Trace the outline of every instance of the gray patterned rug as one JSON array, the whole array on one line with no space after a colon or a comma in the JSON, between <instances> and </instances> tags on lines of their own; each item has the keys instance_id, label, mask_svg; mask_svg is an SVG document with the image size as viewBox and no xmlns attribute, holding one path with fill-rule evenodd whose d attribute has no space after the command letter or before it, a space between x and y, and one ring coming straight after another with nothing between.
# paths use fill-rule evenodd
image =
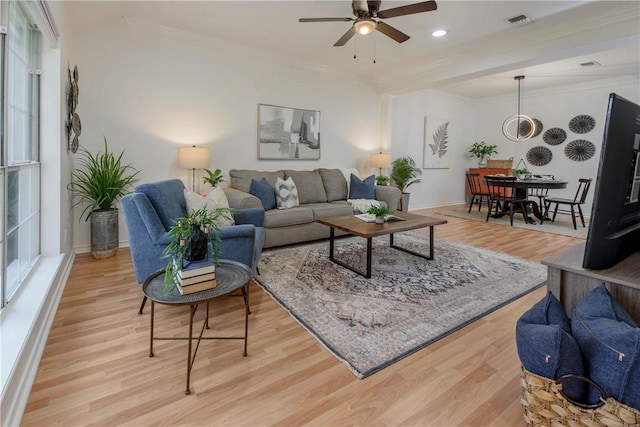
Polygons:
<instances>
[{"instance_id":1,"label":"gray patterned rug","mask_svg":"<svg viewBox=\"0 0 640 427\"><path fill-rule=\"evenodd\" d=\"M265 250L260 261L260 274L257 278L262 288L269 294L318 340L360 378L370 375L541 286L546 281L546 266L506 255L437 238L435 244L435 260L429 261L389 247L388 237L374 238L372 278L367 279L329 261L327 241L316 243ZM366 255L365 239L347 236L336 241L336 258L363 268ZM395 234L395 244L428 254L428 236L414 232Z\"/></svg>"}]
</instances>

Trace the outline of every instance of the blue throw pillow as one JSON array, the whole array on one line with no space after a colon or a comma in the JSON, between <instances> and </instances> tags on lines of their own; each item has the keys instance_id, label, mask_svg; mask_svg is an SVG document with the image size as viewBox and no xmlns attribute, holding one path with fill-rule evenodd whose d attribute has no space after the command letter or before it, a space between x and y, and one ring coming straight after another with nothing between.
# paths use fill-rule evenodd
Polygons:
<instances>
[{"instance_id":1,"label":"blue throw pillow","mask_svg":"<svg viewBox=\"0 0 640 427\"><path fill-rule=\"evenodd\" d=\"M375 200L375 187L374 189L375 176L371 175L363 180L351 173L350 182L350 186L349 199L362 199Z\"/></svg>"},{"instance_id":2,"label":"blue throw pillow","mask_svg":"<svg viewBox=\"0 0 640 427\"><path fill-rule=\"evenodd\" d=\"M570 322L561 304L552 293L548 292L546 296L532 307L519 318L516 325L516 341L518 353L523 367L528 371L547 378L557 379L566 374L585 375L583 358L578 344L572 335ZM563 382L563 390L567 396L577 401L584 401L585 382L577 380L568 380Z\"/></svg>"},{"instance_id":3,"label":"blue throw pillow","mask_svg":"<svg viewBox=\"0 0 640 427\"><path fill-rule=\"evenodd\" d=\"M612 296L603 284L592 291L579 302L574 311L572 323L573 334L581 348L590 378L601 386L607 395L629 406L640 409L640 329L629 315ZM590 388L589 397L589 403L597 402L599 395L594 388Z\"/></svg>"},{"instance_id":4,"label":"blue throw pillow","mask_svg":"<svg viewBox=\"0 0 640 427\"><path fill-rule=\"evenodd\" d=\"M260 199L265 210L275 209L276 203L275 190L264 177L259 181L254 180L256 179L252 179L250 184L249 193L259 198Z\"/></svg>"}]
</instances>

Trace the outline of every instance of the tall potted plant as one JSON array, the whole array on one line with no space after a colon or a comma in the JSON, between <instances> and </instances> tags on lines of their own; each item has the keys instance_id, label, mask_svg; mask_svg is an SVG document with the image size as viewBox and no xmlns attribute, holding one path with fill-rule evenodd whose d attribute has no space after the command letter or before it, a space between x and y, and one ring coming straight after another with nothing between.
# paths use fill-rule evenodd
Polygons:
<instances>
[{"instance_id":1,"label":"tall potted plant","mask_svg":"<svg viewBox=\"0 0 640 427\"><path fill-rule=\"evenodd\" d=\"M117 156L108 150L107 141L105 136L104 141L104 151L94 154L82 147L80 151L80 158L76 166L71 173L71 182L66 186L72 197L74 207L80 205L85 206L79 219L90 220L91 226L91 252L94 258L98 259L110 257L116 254L118 246L118 211L115 205L116 200L132 191L132 185L137 179L138 171L129 164L123 164L122 159L124 151Z\"/></svg>"},{"instance_id":2,"label":"tall potted plant","mask_svg":"<svg viewBox=\"0 0 640 427\"><path fill-rule=\"evenodd\" d=\"M421 179L417 178L421 174L421 170L416 166L414 160L408 156L395 159L392 163L391 178L402 193L400 210L404 211L408 211L409 201L410 194L405 190L412 184L421 182Z\"/></svg>"}]
</instances>

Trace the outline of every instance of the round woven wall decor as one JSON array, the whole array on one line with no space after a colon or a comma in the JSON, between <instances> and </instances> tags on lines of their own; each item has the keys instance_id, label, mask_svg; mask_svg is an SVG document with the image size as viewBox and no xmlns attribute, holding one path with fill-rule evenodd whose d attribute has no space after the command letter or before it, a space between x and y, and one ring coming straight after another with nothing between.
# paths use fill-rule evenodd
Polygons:
<instances>
[{"instance_id":1,"label":"round woven wall decor","mask_svg":"<svg viewBox=\"0 0 640 427\"><path fill-rule=\"evenodd\" d=\"M553 156L551 150L543 146L535 146L528 150L526 157L529 163L535 166L543 166L547 164L551 161Z\"/></svg>"},{"instance_id":2,"label":"round woven wall decor","mask_svg":"<svg viewBox=\"0 0 640 427\"><path fill-rule=\"evenodd\" d=\"M587 133L594 129L596 123L594 117L587 115L577 115L570 120L569 125L569 129L573 132L578 134L582 134Z\"/></svg>"},{"instance_id":3,"label":"round woven wall decor","mask_svg":"<svg viewBox=\"0 0 640 427\"><path fill-rule=\"evenodd\" d=\"M531 126L529 122L528 121L524 121L520 123L519 132L522 135L528 135L531 130ZM541 121L535 118L531 118L535 124L536 128L531 137L532 138L537 136L541 133L543 129L543 125Z\"/></svg>"},{"instance_id":4,"label":"round woven wall decor","mask_svg":"<svg viewBox=\"0 0 640 427\"><path fill-rule=\"evenodd\" d=\"M568 143L564 150L566 156L570 159L574 161L584 161L590 159L594 155L596 150L594 144L589 141L582 139L577 139L579 140L574 140Z\"/></svg>"},{"instance_id":5,"label":"round woven wall decor","mask_svg":"<svg viewBox=\"0 0 640 427\"><path fill-rule=\"evenodd\" d=\"M551 128L546 131L543 135L544 142L550 145L558 145L564 142L567 136L565 130L555 127L557 128Z\"/></svg>"}]
</instances>

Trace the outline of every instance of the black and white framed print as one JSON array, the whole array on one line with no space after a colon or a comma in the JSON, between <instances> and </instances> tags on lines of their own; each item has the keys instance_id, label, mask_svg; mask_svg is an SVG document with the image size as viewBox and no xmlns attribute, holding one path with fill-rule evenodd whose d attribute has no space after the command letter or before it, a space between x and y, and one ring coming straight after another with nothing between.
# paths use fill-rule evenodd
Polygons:
<instances>
[{"instance_id":1,"label":"black and white framed print","mask_svg":"<svg viewBox=\"0 0 640 427\"><path fill-rule=\"evenodd\" d=\"M286 107L263 104L258 104L258 160L282 160L289 159L296 160L320 160L320 111Z\"/></svg>"}]
</instances>

